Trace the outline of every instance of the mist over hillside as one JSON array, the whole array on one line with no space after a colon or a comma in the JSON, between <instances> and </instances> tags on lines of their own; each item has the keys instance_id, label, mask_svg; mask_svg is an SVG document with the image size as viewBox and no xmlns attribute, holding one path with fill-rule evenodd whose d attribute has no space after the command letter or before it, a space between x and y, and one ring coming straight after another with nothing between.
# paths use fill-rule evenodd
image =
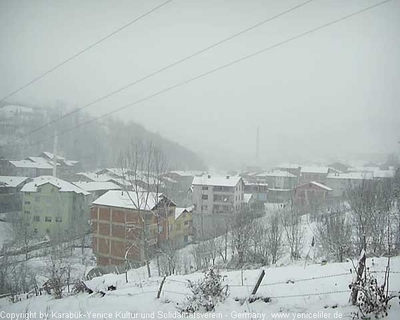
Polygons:
<instances>
[{"instance_id":1,"label":"mist over hillside","mask_svg":"<svg viewBox=\"0 0 400 320\"><path fill-rule=\"evenodd\" d=\"M170 169L191 170L201 170L205 169L205 164L199 156L190 150L174 142L163 137L159 134L148 131L145 127L132 121L125 122L115 118L107 117L98 120L94 117L83 112L77 112L56 122L54 120L68 114L73 110L59 103L55 106L44 108L18 103L3 103L0 107L0 138L1 144L9 143L1 152L0 157L12 159L19 159L38 154L44 150L53 150L54 142L54 135L58 135L57 154L82 162L83 167L89 169L117 165L116 160L121 151L135 138L151 141L154 145L162 149L167 159ZM38 128L42 129L28 135L26 135ZM46 127L46 123L52 123ZM17 140L17 136L22 138Z\"/></svg>"}]
</instances>

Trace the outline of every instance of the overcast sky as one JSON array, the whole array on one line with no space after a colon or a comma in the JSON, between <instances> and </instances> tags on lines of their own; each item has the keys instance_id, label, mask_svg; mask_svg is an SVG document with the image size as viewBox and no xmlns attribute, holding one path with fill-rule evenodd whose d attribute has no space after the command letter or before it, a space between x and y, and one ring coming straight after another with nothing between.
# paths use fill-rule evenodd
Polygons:
<instances>
[{"instance_id":1,"label":"overcast sky","mask_svg":"<svg viewBox=\"0 0 400 320\"><path fill-rule=\"evenodd\" d=\"M400 130L400 0L393 1L296 40L125 110L114 115L126 119L131 119L199 153L212 163L229 166L255 163L256 127L260 126L260 165L269 165L283 161L301 162L338 159L360 153L385 153L399 150ZM249 0L175 0L67 64L9 99L39 105L50 105L59 100L71 106L82 106L110 92L265 19L304 2L296 0L275 1ZM150 0L126 1L36 1L0 0L0 98L111 32L163 2ZM374 0L316 0L280 18L266 24L87 109L92 114L99 115L152 94L221 65L277 43L378 2Z\"/></svg>"}]
</instances>

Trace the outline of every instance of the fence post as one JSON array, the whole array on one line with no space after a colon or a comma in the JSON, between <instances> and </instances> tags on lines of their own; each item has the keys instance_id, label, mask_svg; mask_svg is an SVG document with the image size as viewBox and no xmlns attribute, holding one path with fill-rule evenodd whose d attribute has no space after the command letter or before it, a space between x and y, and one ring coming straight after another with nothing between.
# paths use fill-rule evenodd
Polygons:
<instances>
[{"instance_id":1,"label":"fence post","mask_svg":"<svg viewBox=\"0 0 400 320\"><path fill-rule=\"evenodd\" d=\"M160 285L157 295L157 299L159 299L161 294L164 283L166 279L166 277L165 275Z\"/></svg>"},{"instance_id":2,"label":"fence post","mask_svg":"<svg viewBox=\"0 0 400 320\"><path fill-rule=\"evenodd\" d=\"M362 249L359 260L357 270L356 269L357 275L356 273L357 278L356 283L353 283L352 291L351 296L351 301L353 305L356 305L357 301L358 291L359 293L358 287L357 289L356 285L360 284L362 279L362 275L363 275L366 263L366 254L364 249Z\"/></svg>"},{"instance_id":3,"label":"fence post","mask_svg":"<svg viewBox=\"0 0 400 320\"><path fill-rule=\"evenodd\" d=\"M262 269L259 277L252 291L252 295L255 295L262 281L264 276L265 276L265 272L264 269Z\"/></svg>"}]
</instances>

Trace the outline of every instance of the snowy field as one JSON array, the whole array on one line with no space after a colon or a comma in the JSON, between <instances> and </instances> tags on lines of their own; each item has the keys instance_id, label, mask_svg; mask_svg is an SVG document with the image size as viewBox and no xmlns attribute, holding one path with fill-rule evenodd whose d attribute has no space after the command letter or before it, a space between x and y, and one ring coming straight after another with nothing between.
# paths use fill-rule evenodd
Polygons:
<instances>
[{"instance_id":1,"label":"snowy field","mask_svg":"<svg viewBox=\"0 0 400 320\"><path fill-rule=\"evenodd\" d=\"M225 277L225 284L229 284L229 295L227 300L217 306L214 313L202 314L194 314L198 318L207 316L225 319L269 319L273 318L298 319L351 319L352 315L358 309L349 304L350 291L349 286L354 276L354 267L352 262L319 264L322 259L311 245L315 223L310 223L308 216L303 216L301 223L305 240L302 254L303 260L292 262L288 254L282 257L275 266L259 268L253 266L252 270L236 271L220 270ZM156 319L173 319L182 317L177 308L191 292L187 287L188 280L196 281L204 277L201 272L167 277L163 287L160 299L156 298L162 279L158 274L155 261L151 261L152 276L149 280L145 266L128 272L128 283L126 283L125 274L107 274L85 282L88 287L93 290L94 294L81 293L76 295L68 294L66 289L64 298L58 301L48 294L27 299L23 295L20 302L12 303L6 298L0 300L0 319L10 319L27 312L31 319L68 319L72 318L95 319L151 318ZM82 279L94 264L90 248L82 254L78 247L74 252L72 262L72 279ZM37 274L38 285L41 286L46 279L44 275L49 265L48 256L32 258L27 265ZM390 290L400 291L400 256L391 259ZM386 258L368 259L367 265L375 274L378 280L382 281L387 262ZM256 296L272 298L268 303L261 300L251 303L245 299L249 297L262 269L266 270L265 275ZM180 250L179 257L193 264L192 251L195 245L190 245ZM398 300L391 300L392 307L388 319L399 319L400 309ZM268 218L268 214L277 210L275 204L267 209L267 215L259 219L262 224ZM116 286L116 291L108 291L108 286ZM105 292L104 298L100 292ZM309 259L304 261L307 254Z\"/></svg>"},{"instance_id":2,"label":"snowy field","mask_svg":"<svg viewBox=\"0 0 400 320\"><path fill-rule=\"evenodd\" d=\"M270 319L278 316L290 315L290 319L313 317L317 319L328 318L351 318L351 313L357 310L348 304L350 293L348 286L354 276L349 272L353 267L351 262L340 263L304 265L304 263L292 266L264 268L266 274L256 295L272 298L270 302L257 301L253 303L244 303L240 300L250 296L251 291L259 275L260 270L244 270L242 284L241 271L220 271L226 276L225 281L229 286L229 296L227 300L216 307L214 316L227 319L234 319L240 316L247 317ZM87 286L95 291L92 295L82 293L57 300L47 294L12 304L5 299L0 300L1 318L7 318L22 312L27 312L33 318L39 319L41 315L48 313L47 319L74 318L94 319L119 318L145 318L145 316L157 318L172 319L180 316L176 307L185 300L185 294L191 294L186 284L187 280L194 281L203 277L203 273L195 273L184 276L168 276L164 285L160 299L155 299L162 279L158 277L146 278L145 267L129 271L129 283L125 283L125 275L119 275L111 274L98 277L86 282ZM391 260L390 290L400 290L400 257L396 257ZM368 266L373 271L384 271L388 259L382 258L368 260ZM392 300L392 307L388 319L392 320L398 319L400 312L398 300ZM114 291L106 291L112 284L118 289ZM383 273L377 273L378 280L382 279ZM99 292L103 290L106 294L103 298ZM205 314L198 314L199 317Z\"/></svg>"}]
</instances>

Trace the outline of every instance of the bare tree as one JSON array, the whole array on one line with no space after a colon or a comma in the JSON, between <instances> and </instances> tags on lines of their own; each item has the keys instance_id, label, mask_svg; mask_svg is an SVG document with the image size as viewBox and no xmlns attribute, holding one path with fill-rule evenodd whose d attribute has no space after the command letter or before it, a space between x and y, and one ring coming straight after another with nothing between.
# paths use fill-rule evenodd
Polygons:
<instances>
[{"instance_id":1,"label":"bare tree","mask_svg":"<svg viewBox=\"0 0 400 320\"><path fill-rule=\"evenodd\" d=\"M160 245L159 249L160 259L159 257L160 270L160 274L166 275L170 275L175 274L176 271L178 267L179 260L178 247L174 242L175 241L165 241Z\"/></svg>"},{"instance_id":2,"label":"bare tree","mask_svg":"<svg viewBox=\"0 0 400 320\"><path fill-rule=\"evenodd\" d=\"M301 257L301 249L303 248L304 240L304 235L303 231L301 227L301 216L299 210L292 204L288 204L278 212L281 217L282 225L284 230L286 241L290 249L290 258L295 261Z\"/></svg>"},{"instance_id":3,"label":"bare tree","mask_svg":"<svg viewBox=\"0 0 400 320\"><path fill-rule=\"evenodd\" d=\"M357 247L357 251L359 251L363 248L369 249L368 242L373 235L374 224L374 216L376 212L377 200L377 196L376 192L377 190L375 181L363 180L360 186L348 190L347 195L348 200L352 213L353 224L355 231L355 243ZM367 243L363 243L365 238Z\"/></svg>"},{"instance_id":4,"label":"bare tree","mask_svg":"<svg viewBox=\"0 0 400 320\"><path fill-rule=\"evenodd\" d=\"M270 251L269 253L270 247L268 241L268 227L262 224L257 224L257 222L254 226L254 230L251 236L252 250L252 261L257 263L261 263L263 265L269 265L270 261Z\"/></svg>"},{"instance_id":5,"label":"bare tree","mask_svg":"<svg viewBox=\"0 0 400 320\"><path fill-rule=\"evenodd\" d=\"M324 254L329 256L333 256L336 261L343 262L344 257L350 254L352 250L351 239L352 241L352 236L351 225L345 215L343 207L337 207L327 215L323 216L321 221L316 228L316 234L317 240L322 247Z\"/></svg>"},{"instance_id":6,"label":"bare tree","mask_svg":"<svg viewBox=\"0 0 400 320\"><path fill-rule=\"evenodd\" d=\"M167 226L168 208L158 206L159 202L163 198L161 176L166 170L166 162L161 150L154 146L152 142L135 139L131 141L130 145L119 155L119 162L123 179L127 182L125 186L125 191L137 213L138 219L133 222L128 220L127 214L125 214L125 237L126 241L125 256L126 270L129 266L129 252L134 248L138 249L147 267L148 276L151 277L150 260L152 246L159 249L160 239L159 232L168 232L161 226ZM151 222L155 219L155 223Z\"/></svg>"},{"instance_id":7,"label":"bare tree","mask_svg":"<svg viewBox=\"0 0 400 320\"><path fill-rule=\"evenodd\" d=\"M232 242L231 246L232 253L237 253L238 259L238 265L243 266L248 248L250 244L251 235L254 233L254 220L247 210L243 209L243 210L236 211L232 217L230 226L231 230L231 234Z\"/></svg>"},{"instance_id":8,"label":"bare tree","mask_svg":"<svg viewBox=\"0 0 400 320\"><path fill-rule=\"evenodd\" d=\"M30 214L19 213L13 217L12 224L11 233L11 237L14 248L16 247L24 252L25 261L27 261L31 258L29 254L30 250L29 246L34 242L35 237L35 233L32 227L32 218Z\"/></svg>"},{"instance_id":9,"label":"bare tree","mask_svg":"<svg viewBox=\"0 0 400 320\"><path fill-rule=\"evenodd\" d=\"M272 213L268 218L268 236L267 236L272 265L276 263L282 255L283 243L282 239L283 229L281 224L281 220L278 213Z\"/></svg>"},{"instance_id":10,"label":"bare tree","mask_svg":"<svg viewBox=\"0 0 400 320\"><path fill-rule=\"evenodd\" d=\"M386 243L388 228L388 222L394 203L394 194L391 182L390 180L372 181L374 180L364 180L361 185L348 191L348 202L352 211L353 223L355 230L355 243L359 250L365 247L367 252L371 252L378 255L383 253L388 249Z\"/></svg>"},{"instance_id":11,"label":"bare tree","mask_svg":"<svg viewBox=\"0 0 400 320\"><path fill-rule=\"evenodd\" d=\"M229 228L229 224L227 220L224 225L223 227L222 225L223 231L219 233L218 229L222 227L221 226L215 225L215 229L216 227L217 229L215 233L216 237L214 240L215 248L217 253L222 260L224 264L228 262L228 242ZM217 237L218 234L219 236L222 232L222 235Z\"/></svg>"}]
</instances>

